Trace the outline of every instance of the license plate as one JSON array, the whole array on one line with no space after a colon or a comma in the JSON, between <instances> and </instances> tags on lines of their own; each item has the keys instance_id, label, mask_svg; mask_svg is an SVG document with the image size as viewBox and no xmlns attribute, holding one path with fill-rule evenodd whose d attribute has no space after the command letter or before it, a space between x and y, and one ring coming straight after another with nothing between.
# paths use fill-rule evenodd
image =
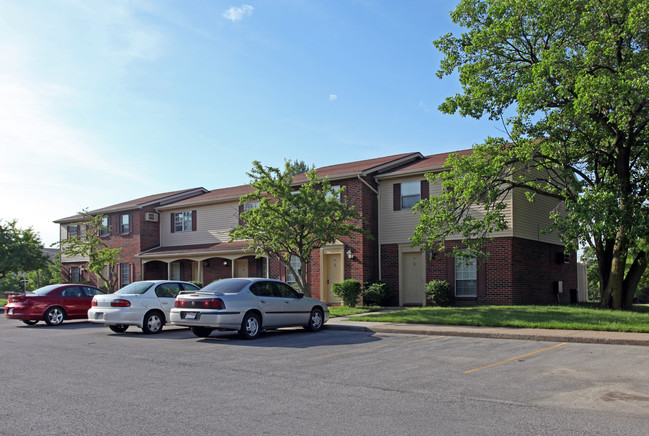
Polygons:
<instances>
[{"instance_id":1,"label":"license plate","mask_svg":"<svg viewBox=\"0 0 649 436\"><path fill-rule=\"evenodd\" d=\"M9 308L8 310L8 314L11 315L12 315L14 310L13 308Z\"/></svg>"},{"instance_id":2,"label":"license plate","mask_svg":"<svg viewBox=\"0 0 649 436\"><path fill-rule=\"evenodd\" d=\"M185 318L186 319L198 319L198 312L187 312Z\"/></svg>"},{"instance_id":3,"label":"license plate","mask_svg":"<svg viewBox=\"0 0 649 436\"><path fill-rule=\"evenodd\" d=\"M95 315L95 319L103 319L104 315L103 313L96 313Z\"/></svg>"}]
</instances>

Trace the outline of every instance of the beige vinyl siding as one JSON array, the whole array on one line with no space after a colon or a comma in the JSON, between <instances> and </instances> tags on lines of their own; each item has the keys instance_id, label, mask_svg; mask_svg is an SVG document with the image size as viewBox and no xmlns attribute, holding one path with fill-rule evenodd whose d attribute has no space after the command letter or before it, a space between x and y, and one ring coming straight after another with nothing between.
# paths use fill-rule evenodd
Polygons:
<instances>
[{"instance_id":1,"label":"beige vinyl siding","mask_svg":"<svg viewBox=\"0 0 649 436\"><path fill-rule=\"evenodd\" d=\"M382 180L379 186L379 197L380 201L379 208L379 232L381 244L400 243L407 243L412 236L415 228L419 221L419 213L415 214L412 210L407 210L393 211L393 185L396 183L403 183L421 180L425 178L423 174L420 175L401 178L388 179ZM505 200L509 206L503 211L508 223L508 229L504 231L494 233L493 237L503 237L512 236L513 232L512 227L512 199L510 195ZM439 195L442 188L440 184L435 184L429 183L429 196ZM480 215L480 210L478 206L475 210L475 216ZM453 236L448 238L449 240L460 239L460 236Z\"/></svg>"},{"instance_id":2,"label":"beige vinyl siding","mask_svg":"<svg viewBox=\"0 0 649 436\"><path fill-rule=\"evenodd\" d=\"M513 194L514 200L514 213L513 217L514 225L514 236L526 239L561 245L564 245L559 238L553 233L543 232L551 226L552 222L550 218L550 213L558 207L560 212L565 210L563 203L557 199L536 194L534 202L529 202L523 189L516 189Z\"/></svg>"},{"instance_id":3,"label":"beige vinyl siding","mask_svg":"<svg viewBox=\"0 0 649 436\"><path fill-rule=\"evenodd\" d=\"M81 262L85 262L89 261L89 256L68 256L61 254L61 262L64 263ZM67 225L60 225L60 239L63 244L68 238ZM83 233L85 230L82 225L81 232Z\"/></svg>"},{"instance_id":4,"label":"beige vinyl siding","mask_svg":"<svg viewBox=\"0 0 649 436\"><path fill-rule=\"evenodd\" d=\"M174 210L166 210L161 213L161 246L175 246L229 242L228 232L238 225L239 208L238 201L231 202L213 204L202 206L188 206L185 208ZM196 209L197 223L196 231L175 232L171 233L171 213L191 211Z\"/></svg>"}]
</instances>

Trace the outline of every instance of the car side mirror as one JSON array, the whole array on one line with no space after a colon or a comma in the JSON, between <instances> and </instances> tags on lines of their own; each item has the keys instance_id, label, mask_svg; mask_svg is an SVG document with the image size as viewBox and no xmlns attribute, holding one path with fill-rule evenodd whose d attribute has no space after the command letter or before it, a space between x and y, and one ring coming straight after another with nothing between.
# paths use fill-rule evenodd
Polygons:
<instances>
[{"instance_id":1,"label":"car side mirror","mask_svg":"<svg viewBox=\"0 0 649 436\"><path fill-rule=\"evenodd\" d=\"M296 298L300 299L304 298L304 294L302 293L298 293L298 297Z\"/></svg>"}]
</instances>

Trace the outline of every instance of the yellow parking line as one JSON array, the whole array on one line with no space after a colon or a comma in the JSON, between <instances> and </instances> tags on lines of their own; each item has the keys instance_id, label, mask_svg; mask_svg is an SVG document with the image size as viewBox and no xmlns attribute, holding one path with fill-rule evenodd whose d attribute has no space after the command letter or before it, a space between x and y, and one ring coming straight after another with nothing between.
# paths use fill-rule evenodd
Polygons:
<instances>
[{"instance_id":1,"label":"yellow parking line","mask_svg":"<svg viewBox=\"0 0 649 436\"><path fill-rule=\"evenodd\" d=\"M470 370L463 372L466 374L485 369L502 364L515 360L529 356L537 353L545 351L565 345L567 343L562 343L543 349L535 351L519 356L499 362L495 363L485 366Z\"/></svg>"},{"instance_id":2,"label":"yellow parking line","mask_svg":"<svg viewBox=\"0 0 649 436\"><path fill-rule=\"evenodd\" d=\"M426 340L430 340L439 338L443 338L445 336L432 336L434 337L429 337L417 339L400 343L394 344L389 344L372 347L370 347L349 351L339 353L335 353L314 357L307 359L310 360L316 360L326 358L339 356L349 354L356 353L384 348L391 346L406 344Z\"/></svg>"}]
</instances>

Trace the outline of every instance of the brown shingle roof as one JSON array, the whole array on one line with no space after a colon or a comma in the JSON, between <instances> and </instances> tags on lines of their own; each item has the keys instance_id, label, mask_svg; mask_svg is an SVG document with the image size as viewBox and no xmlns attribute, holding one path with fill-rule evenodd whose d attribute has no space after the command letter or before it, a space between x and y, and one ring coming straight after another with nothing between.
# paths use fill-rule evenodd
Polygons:
<instances>
[{"instance_id":1,"label":"brown shingle roof","mask_svg":"<svg viewBox=\"0 0 649 436\"><path fill-rule=\"evenodd\" d=\"M161 210L174 208L177 206L183 206L216 202L226 200L237 199L246 194L253 192L251 185L239 185L239 186L217 189L209 191L201 195L177 202L164 208L160 208Z\"/></svg>"},{"instance_id":2,"label":"brown shingle roof","mask_svg":"<svg viewBox=\"0 0 649 436\"><path fill-rule=\"evenodd\" d=\"M190 245L157 247L138 254L137 257L146 258L151 258L181 255L217 254L227 252L238 252L242 251L249 246L249 241L235 241L231 243L214 243Z\"/></svg>"},{"instance_id":3,"label":"brown shingle roof","mask_svg":"<svg viewBox=\"0 0 649 436\"><path fill-rule=\"evenodd\" d=\"M457 154L461 156L468 155L473 153L473 149L466 149L457 151L449 152L426 156L421 160L408 164L402 166L386 173L385 177L400 175L407 173L423 172L429 170L440 169L451 154Z\"/></svg>"},{"instance_id":4,"label":"brown shingle roof","mask_svg":"<svg viewBox=\"0 0 649 436\"><path fill-rule=\"evenodd\" d=\"M151 204L173 201L175 197L183 198L187 195L191 195L195 192L197 194L201 192L207 192L204 188L200 187L157 194L147 196L93 210L87 212L92 215L99 214L136 209ZM75 215L70 217L60 219L53 221L57 223L73 222L84 218L80 215Z\"/></svg>"}]
</instances>

